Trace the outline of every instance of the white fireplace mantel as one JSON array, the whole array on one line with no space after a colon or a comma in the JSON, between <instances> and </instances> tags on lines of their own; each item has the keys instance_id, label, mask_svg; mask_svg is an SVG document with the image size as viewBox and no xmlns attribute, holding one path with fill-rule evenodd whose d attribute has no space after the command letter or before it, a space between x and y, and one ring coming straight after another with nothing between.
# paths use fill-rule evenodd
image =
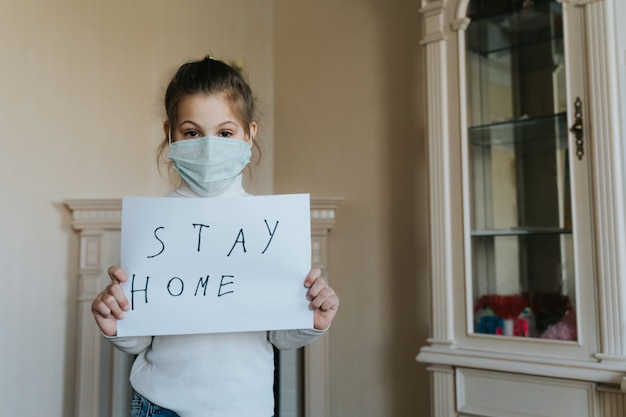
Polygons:
<instances>
[{"instance_id":1,"label":"white fireplace mantel","mask_svg":"<svg viewBox=\"0 0 626 417\"><path fill-rule=\"evenodd\" d=\"M77 300L77 369L75 391L75 417L117 417L127 415L130 402L130 390L128 382L128 374L132 358L114 349L111 344L105 341L97 327L91 313L91 303L96 296L110 281L107 272L108 266L119 263L119 253L122 199L73 199L64 201L72 216L71 226L79 233L79 258ZM328 366L328 339L325 335L304 349L304 377L305 417L329 417ZM328 280L327 255L328 235L335 223L335 213L343 198L336 197L311 198L311 204L312 264L321 268Z\"/></svg>"}]
</instances>

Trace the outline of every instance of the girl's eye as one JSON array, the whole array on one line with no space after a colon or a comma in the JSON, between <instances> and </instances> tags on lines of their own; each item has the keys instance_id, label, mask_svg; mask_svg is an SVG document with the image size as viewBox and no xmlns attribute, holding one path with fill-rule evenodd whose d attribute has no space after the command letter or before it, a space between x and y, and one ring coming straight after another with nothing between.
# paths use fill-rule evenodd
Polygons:
<instances>
[{"instance_id":1,"label":"girl's eye","mask_svg":"<svg viewBox=\"0 0 626 417\"><path fill-rule=\"evenodd\" d=\"M218 134L219 137L228 138L232 136L233 135L232 132L223 130L225 131L220 131Z\"/></svg>"},{"instance_id":2,"label":"girl's eye","mask_svg":"<svg viewBox=\"0 0 626 417\"><path fill-rule=\"evenodd\" d=\"M195 130L190 130L185 132L185 138L197 138L201 137L201 133Z\"/></svg>"}]
</instances>

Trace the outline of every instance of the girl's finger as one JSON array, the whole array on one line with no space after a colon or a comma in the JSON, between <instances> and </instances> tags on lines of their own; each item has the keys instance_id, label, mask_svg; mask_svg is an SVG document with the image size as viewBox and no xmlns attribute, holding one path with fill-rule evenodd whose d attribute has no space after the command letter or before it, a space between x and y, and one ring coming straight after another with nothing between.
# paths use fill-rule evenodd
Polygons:
<instances>
[{"instance_id":1,"label":"girl's finger","mask_svg":"<svg viewBox=\"0 0 626 417\"><path fill-rule=\"evenodd\" d=\"M307 276L305 280L304 285L306 288L310 288L314 281L321 277L321 272L320 268L312 268Z\"/></svg>"},{"instance_id":2,"label":"girl's finger","mask_svg":"<svg viewBox=\"0 0 626 417\"><path fill-rule=\"evenodd\" d=\"M115 304L119 306L123 311L128 311L130 307L128 300L123 290L119 284L112 284L107 287L106 292L114 298Z\"/></svg>"},{"instance_id":3,"label":"girl's finger","mask_svg":"<svg viewBox=\"0 0 626 417\"><path fill-rule=\"evenodd\" d=\"M326 287L321 290L316 296L311 299L311 307L318 309L322 309L322 306L325 305L324 311L330 309L331 307L338 298L334 292L332 288L326 286Z\"/></svg>"},{"instance_id":4,"label":"girl's finger","mask_svg":"<svg viewBox=\"0 0 626 417\"><path fill-rule=\"evenodd\" d=\"M114 283L118 284L127 280L127 276L124 270L123 270L118 266L112 266L108 268L108 273L111 279Z\"/></svg>"},{"instance_id":5,"label":"girl's finger","mask_svg":"<svg viewBox=\"0 0 626 417\"><path fill-rule=\"evenodd\" d=\"M323 289L328 288L329 288L326 282L323 278L319 277L312 282L312 283L307 293L307 299L311 301L312 300L318 296Z\"/></svg>"},{"instance_id":6,"label":"girl's finger","mask_svg":"<svg viewBox=\"0 0 626 417\"><path fill-rule=\"evenodd\" d=\"M332 310L337 310L339 306L339 298L334 292L324 300L319 306L319 310L323 311L324 312Z\"/></svg>"}]
</instances>

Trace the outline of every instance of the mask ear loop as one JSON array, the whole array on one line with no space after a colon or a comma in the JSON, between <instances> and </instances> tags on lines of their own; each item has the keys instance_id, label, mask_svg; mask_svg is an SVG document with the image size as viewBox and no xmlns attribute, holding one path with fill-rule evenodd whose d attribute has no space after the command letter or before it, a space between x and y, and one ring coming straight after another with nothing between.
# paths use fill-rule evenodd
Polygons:
<instances>
[{"instance_id":1,"label":"mask ear loop","mask_svg":"<svg viewBox=\"0 0 626 417\"><path fill-rule=\"evenodd\" d=\"M247 141L250 149L252 148L253 144L253 140L252 129L250 129L249 134L249 141Z\"/></svg>"},{"instance_id":2,"label":"mask ear loop","mask_svg":"<svg viewBox=\"0 0 626 417\"><path fill-rule=\"evenodd\" d=\"M169 146L171 149L172 144L171 137L171 128L172 127L168 128L168 140Z\"/></svg>"}]
</instances>

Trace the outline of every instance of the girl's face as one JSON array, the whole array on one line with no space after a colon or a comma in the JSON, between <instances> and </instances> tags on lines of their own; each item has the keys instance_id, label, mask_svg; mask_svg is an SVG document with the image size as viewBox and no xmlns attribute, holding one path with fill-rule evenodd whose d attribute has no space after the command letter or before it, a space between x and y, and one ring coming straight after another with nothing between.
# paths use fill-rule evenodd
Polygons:
<instances>
[{"instance_id":1,"label":"girl's face","mask_svg":"<svg viewBox=\"0 0 626 417\"><path fill-rule=\"evenodd\" d=\"M230 107L223 94L214 94L210 95L198 94L183 99L178 105L178 121L176 126L171 126L165 121L164 128L166 135L171 131L171 138L172 142L189 139L194 139L211 136L241 140L251 143L256 134L257 124L253 122L249 128L243 126L231 111Z\"/></svg>"}]
</instances>

